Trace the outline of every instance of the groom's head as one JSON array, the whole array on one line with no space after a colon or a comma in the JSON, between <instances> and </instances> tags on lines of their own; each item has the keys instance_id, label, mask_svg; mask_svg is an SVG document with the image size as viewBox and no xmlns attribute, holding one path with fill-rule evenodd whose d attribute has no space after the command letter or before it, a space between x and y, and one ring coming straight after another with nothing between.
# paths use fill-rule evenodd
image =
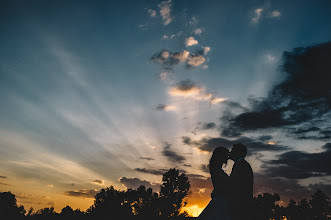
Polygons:
<instances>
[{"instance_id":1,"label":"groom's head","mask_svg":"<svg viewBox=\"0 0 331 220\"><path fill-rule=\"evenodd\" d=\"M235 161L241 158L245 158L246 154L247 154L247 150L246 146L240 143L236 143L238 144L233 144L233 147L229 155L230 159L231 159Z\"/></svg>"}]
</instances>

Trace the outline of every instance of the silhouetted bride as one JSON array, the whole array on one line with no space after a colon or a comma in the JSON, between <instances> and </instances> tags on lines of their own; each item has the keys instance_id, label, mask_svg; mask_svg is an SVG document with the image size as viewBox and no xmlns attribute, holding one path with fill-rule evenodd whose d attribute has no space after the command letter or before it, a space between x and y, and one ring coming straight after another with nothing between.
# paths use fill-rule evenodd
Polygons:
<instances>
[{"instance_id":1,"label":"silhouetted bride","mask_svg":"<svg viewBox=\"0 0 331 220\"><path fill-rule=\"evenodd\" d=\"M230 180L228 175L224 172L223 167L227 163L229 152L226 148L222 147L217 147L213 152L212 156L210 160L209 167L212 181L214 189L211 195L212 199L207 206L199 216L197 220L230 220L229 207L229 198Z\"/></svg>"}]
</instances>

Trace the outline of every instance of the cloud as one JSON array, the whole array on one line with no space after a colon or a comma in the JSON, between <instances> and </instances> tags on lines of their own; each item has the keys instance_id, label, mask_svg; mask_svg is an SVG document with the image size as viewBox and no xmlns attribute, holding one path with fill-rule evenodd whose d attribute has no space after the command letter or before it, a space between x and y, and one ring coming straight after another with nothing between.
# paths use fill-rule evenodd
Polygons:
<instances>
[{"instance_id":1,"label":"cloud","mask_svg":"<svg viewBox=\"0 0 331 220\"><path fill-rule=\"evenodd\" d=\"M207 54L211 49L211 48L207 46L205 47L204 48L204 54Z\"/></svg>"},{"instance_id":2,"label":"cloud","mask_svg":"<svg viewBox=\"0 0 331 220\"><path fill-rule=\"evenodd\" d=\"M204 164L201 165L201 170L206 173L210 173L209 167L209 163L208 165Z\"/></svg>"},{"instance_id":3,"label":"cloud","mask_svg":"<svg viewBox=\"0 0 331 220\"><path fill-rule=\"evenodd\" d=\"M189 52L185 50L180 52L176 52L172 53L166 50L163 50L159 52L154 54L150 59L152 62L160 64L166 66L173 66L179 64L180 62L184 62L188 59L189 53ZM168 67L167 67L165 68L170 68Z\"/></svg>"},{"instance_id":4,"label":"cloud","mask_svg":"<svg viewBox=\"0 0 331 220\"><path fill-rule=\"evenodd\" d=\"M201 128L205 130L209 129L213 129L216 128L216 124L212 122L208 123L206 123L202 124L202 127Z\"/></svg>"},{"instance_id":5,"label":"cloud","mask_svg":"<svg viewBox=\"0 0 331 220\"><path fill-rule=\"evenodd\" d=\"M140 159L147 160L148 161L155 160L155 159L148 157L140 157Z\"/></svg>"},{"instance_id":6,"label":"cloud","mask_svg":"<svg viewBox=\"0 0 331 220\"><path fill-rule=\"evenodd\" d=\"M160 14L162 17L164 27L165 26L166 26L171 23L173 19L171 13L172 0L167 0L169 1L162 1L158 6L160 9Z\"/></svg>"},{"instance_id":7,"label":"cloud","mask_svg":"<svg viewBox=\"0 0 331 220\"><path fill-rule=\"evenodd\" d=\"M205 55L210 51L210 47L204 47L203 49L199 50L198 50L196 54L191 54L191 56L189 51L185 50L178 52L170 52L167 50L161 50L161 51L154 54L152 56L150 59L153 62L159 64L163 66L163 68L170 68L176 65L182 63L186 63L187 68L191 68L200 66L205 63L206 59L204 56Z\"/></svg>"},{"instance_id":8,"label":"cloud","mask_svg":"<svg viewBox=\"0 0 331 220\"><path fill-rule=\"evenodd\" d=\"M25 199L30 199L34 198L34 196L30 194L20 193L22 194L18 194L17 193L16 198Z\"/></svg>"},{"instance_id":9,"label":"cloud","mask_svg":"<svg viewBox=\"0 0 331 220\"><path fill-rule=\"evenodd\" d=\"M49 186L47 187L53 188L55 186L51 184L46 186Z\"/></svg>"},{"instance_id":10,"label":"cloud","mask_svg":"<svg viewBox=\"0 0 331 220\"><path fill-rule=\"evenodd\" d=\"M241 113L232 115L229 111L222 116L223 135L228 136L237 136L246 131L256 131L260 129L280 128L290 132L298 137L310 139L327 139L331 134L329 127L330 120L328 116L331 112L331 98L330 94L331 88L331 74L330 76L331 68L330 58L331 50L331 42L325 43L303 48L297 48L290 52L283 52L283 59L284 61L281 67L285 75L285 79L273 87L269 92L267 97L261 98L250 99L250 107L245 110ZM311 133L310 127L316 127L320 128L319 135L315 136L304 136L305 131ZM295 131L300 131L303 133L299 134Z\"/></svg>"},{"instance_id":11,"label":"cloud","mask_svg":"<svg viewBox=\"0 0 331 220\"><path fill-rule=\"evenodd\" d=\"M281 15L280 11L276 10L274 10L271 14L272 19L273 18L277 18L281 16Z\"/></svg>"},{"instance_id":12,"label":"cloud","mask_svg":"<svg viewBox=\"0 0 331 220\"><path fill-rule=\"evenodd\" d=\"M194 36L193 38L192 36L185 39L185 45L188 46L192 46L198 44L198 42L195 38L194 40Z\"/></svg>"},{"instance_id":13,"label":"cloud","mask_svg":"<svg viewBox=\"0 0 331 220\"><path fill-rule=\"evenodd\" d=\"M0 185L11 186L12 186L14 185L3 183L0 182Z\"/></svg>"},{"instance_id":14,"label":"cloud","mask_svg":"<svg viewBox=\"0 0 331 220\"><path fill-rule=\"evenodd\" d=\"M241 143L245 145L246 146L248 151L248 155L252 155L254 153L264 151L273 151L278 152L287 150L291 149L289 147L281 145L264 143L264 142L247 137L241 137L233 140L225 139L227 138L215 137L207 137L200 139L202 140L196 141L192 140L190 137L184 136L182 138L183 143L190 146L197 147L200 151L207 152L211 152L217 147L221 147L219 146L225 147L229 149L232 148L233 144L237 143Z\"/></svg>"},{"instance_id":15,"label":"cloud","mask_svg":"<svg viewBox=\"0 0 331 220\"><path fill-rule=\"evenodd\" d=\"M275 177L283 177L289 179L305 179L311 177L331 176L331 143L328 143L321 147L325 151L318 153L309 153L301 151L290 151L282 154L278 156L277 160L266 161L264 167L266 172Z\"/></svg>"},{"instance_id":16,"label":"cloud","mask_svg":"<svg viewBox=\"0 0 331 220\"><path fill-rule=\"evenodd\" d=\"M151 61L155 62L156 63L162 64L166 63L168 59L170 54L169 51L165 50L164 50L160 51L161 52L155 54L151 57Z\"/></svg>"},{"instance_id":17,"label":"cloud","mask_svg":"<svg viewBox=\"0 0 331 220\"><path fill-rule=\"evenodd\" d=\"M213 97L210 101L211 104L216 104L224 101L228 99L226 98L221 98Z\"/></svg>"},{"instance_id":18,"label":"cloud","mask_svg":"<svg viewBox=\"0 0 331 220\"><path fill-rule=\"evenodd\" d=\"M142 172L140 173L145 173L155 175L162 175L169 170L165 169L153 169L139 168L135 168L135 171Z\"/></svg>"},{"instance_id":19,"label":"cloud","mask_svg":"<svg viewBox=\"0 0 331 220\"><path fill-rule=\"evenodd\" d=\"M152 9L150 9L147 11L150 17L156 17L156 11Z\"/></svg>"},{"instance_id":20,"label":"cloud","mask_svg":"<svg viewBox=\"0 0 331 220\"><path fill-rule=\"evenodd\" d=\"M258 23L261 17L261 16L263 9L261 8L259 8L254 11L255 13L255 17L254 17L251 19L252 23Z\"/></svg>"},{"instance_id":21,"label":"cloud","mask_svg":"<svg viewBox=\"0 0 331 220\"><path fill-rule=\"evenodd\" d=\"M201 28L198 28L193 31L196 35L199 35L203 32Z\"/></svg>"},{"instance_id":22,"label":"cloud","mask_svg":"<svg viewBox=\"0 0 331 220\"><path fill-rule=\"evenodd\" d=\"M266 58L269 63L272 63L276 61L276 57L274 55L268 54L267 53Z\"/></svg>"},{"instance_id":23,"label":"cloud","mask_svg":"<svg viewBox=\"0 0 331 220\"><path fill-rule=\"evenodd\" d=\"M50 201L45 204L47 205L53 205L51 206L55 205L55 202L54 201Z\"/></svg>"},{"instance_id":24,"label":"cloud","mask_svg":"<svg viewBox=\"0 0 331 220\"><path fill-rule=\"evenodd\" d=\"M187 59L189 55L189 52L185 50L184 51L175 53L171 55L173 56L170 56L174 59L179 61L180 62L185 62Z\"/></svg>"},{"instance_id":25,"label":"cloud","mask_svg":"<svg viewBox=\"0 0 331 220\"><path fill-rule=\"evenodd\" d=\"M299 200L303 199L304 198L309 198L312 193L310 189L307 187L300 185L298 181L294 179L290 179L275 177L259 173L254 173L254 195L256 196L259 194L266 193L264 192L271 193L276 193L280 195L281 200L285 203L289 202L290 199Z\"/></svg>"},{"instance_id":26,"label":"cloud","mask_svg":"<svg viewBox=\"0 0 331 220\"><path fill-rule=\"evenodd\" d=\"M174 73L174 72L172 68L164 67L166 68L163 68L161 73L156 76L164 82L170 82L171 84L172 80L171 77Z\"/></svg>"},{"instance_id":27,"label":"cloud","mask_svg":"<svg viewBox=\"0 0 331 220\"><path fill-rule=\"evenodd\" d=\"M189 23L191 26L195 25L199 22L198 19L194 16L193 15Z\"/></svg>"},{"instance_id":28,"label":"cloud","mask_svg":"<svg viewBox=\"0 0 331 220\"><path fill-rule=\"evenodd\" d=\"M156 110L161 111L171 111L176 110L176 106L165 105L163 104L159 104L156 108Z\"/></svg>"},{"instance_id":29,"label":"cloud","mask_svg":"<svg viewBox=\"0 0 331 220\"><path fill-rule=\"evenodd\" d=\"M70 196L77 197L90 198L94 198L94 196L99 192L95 189L90 190L86 189L82 189L82 190L69 191L65 191L64 194Z\"/></svg>"},{"instance_id":30,"label":"cloud","mask_svg":"<svg viewBox=\"0 0 331 220\"><path fill-rule=\"evenodd\" d=\"M8 178L5 176L0 176L0 178Z\"/></svg>"},{"instance_id":31,"label":"cloud","mask_svg":"<svg viewBox=\"0 0 331 220\"><path fill-rule=\"evenodd\" d=\"M104 185L104 180L97 179L93 181L91 182L98 185Z\"/></svg>"},{"instance_id":32,"label":"cloud","mask_svg":"<svg viewBox=\"0 0 331 220\"><path fill-rule=\"evenodd\" d=\"M192 166L188 164L184 164L183 166L188 167L192 167Z\"/></svg>"},{"instance_id":33,"label":"cloud","mask_svg":"<svg viewBox=\"0 0 331 220\"><path fill-rule=\"evenodd\" d=\"M178 155L179 154L172 150L171 149L171 144L167 143L166 143L164 147L162 152L163 156L167 157L171 162L178 163L182 163L186 158L182 156Z\"/></svg>"},{"instance_id":34,"label":"cloud","mask_svg":"<svg viewBox=\"0 0 331 220\"><path fill-rule=\"evenodd\" d=\"M193 98L199 100L205 101L209 101L213 104L226 100L224 99L215 97L214 94L206 92L205 88L198 86L195 82L188 79L186 80L181 81L172 87L170 89L168 93L172 96L178 97L189 98ZM214 98L218 100L218 102L213 102Z\"/></svg>"},{"instance_id":35,"label":"cloud","mask_svg":"<svg viewBox=\"0 0 331 220\"><path fill-rule=\"evenodd\" d=\"M193 67L191 66L195 67L199 66L205 62L205 57L202 56L202 55L196 54L198 55L192 55L188 58L188 62L187 63L188 67Z\"/></svg>"},{"instance_id":36,"label":"cloud","mask_svg":"<svg viewBox=\"0 0 331 220\"><path fill-rule=\"evenodd\" d=\"M133 189L137 189L138 188L142 185L143 185L147 188L151 188L155 191L159 191L160 185L158 184L152 184L148 181L144 180L140 180L139 178L132 178L122 177L122 178L118 180L121 182L123 186L129 189L129 188Z\"/></svg>"}]
</instances>

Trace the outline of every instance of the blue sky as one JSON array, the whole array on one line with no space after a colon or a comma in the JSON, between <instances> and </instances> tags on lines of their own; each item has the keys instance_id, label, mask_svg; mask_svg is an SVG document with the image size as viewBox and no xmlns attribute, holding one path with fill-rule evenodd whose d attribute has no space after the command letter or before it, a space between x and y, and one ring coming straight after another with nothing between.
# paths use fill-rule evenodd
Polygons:
<instances>
[{"instance_id":1,"label":"blue sky","mask_svg":"<svg viewBox=\"0 0 331 220\"><path fill-rule=\"evenodd\" d=\"M253 150L248 159L257 175L257 180L263 174L261 165L285 157L284 153L295 150L313 154L323 152L329 139L299 138L288 135L289 129L300 129L301 124L243 131L239 136L228 137L224 135L225 121L220 119L230 111L233 115L253 111L252 101L259 97L268 97L268 92L288 78L280 66L287 60L282 56L284 51L291 51L295 48L313 46L330 40L331 1L199 1L195 0L151 1L1 1L0 25L1 32L0 75L0 165L1 191L10 190L18 195L19 202L26 206L41 207L52 204L59 210L67 204L85 209L92 204L93 193L103 187L113 185L117 188L126 189L144 183L157 189L161 176L150 173L174 167L186 171L192 178L192 194L188 201L192 209L199 210L207 204L211 190L208 175L201 167L207 164L213 147L225 141L219 139L207 150L201 146L214 138L223 138L229 141L247 141L252 143L262 136L273 136L262 140L272 149ZM288 178L287 187L325 184L330 174L301 178ZM256 184L256 193L264 190L280 193L278 189L266 184ZM301 197L290 193L282 195L285 201L291 196ZM238 110L230 104L237 103L244 107ZM321 128L328 129L329 122L325 121ZM302 188L303 195L311 190L307 188ZM189 137L191 142L183 142L184 137ZM231 161L226 169L231 172ZM193 174L202 175L194 179Z\"/></svg>"}]
</instances>

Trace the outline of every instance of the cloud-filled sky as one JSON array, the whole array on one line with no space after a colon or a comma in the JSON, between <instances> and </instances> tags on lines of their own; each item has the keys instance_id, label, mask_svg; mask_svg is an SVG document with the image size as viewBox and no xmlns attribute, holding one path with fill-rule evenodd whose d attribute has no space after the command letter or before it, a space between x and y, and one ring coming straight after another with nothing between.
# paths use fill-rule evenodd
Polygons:
<instances>
[{"instance_id":1,"label":"cloud-filled sky","mask_svg":"<svg viewBox=\"0 0 331 220\"><path fill-rule=\"evenodd\" d=\"M14 1L0 2L0 49L0 191L10 191L17 195L18 202L26 207L40 208L52 205L59 211L67 205L84 210L92 204L95 193L102 188L112 185L117 189L136 188L142 184L157 190L164 172L174 167L188 175L192 186L191 193L187 200L194 216L209 202L212 188L207 166L212 150L219 145L230 149L233 143L243 142L248 148L248 159L255 174L255 194L264 192L279 193L285 205L289 199L309 198L313 190L320 188L330 196L331 164L331 125L330 121L331 97L330 74L331 4L328 0L310 1L200 1L196 0L92 1ZM231 172L232 165L230 161L225 171Z\"/></svg>"}]
</instances>

